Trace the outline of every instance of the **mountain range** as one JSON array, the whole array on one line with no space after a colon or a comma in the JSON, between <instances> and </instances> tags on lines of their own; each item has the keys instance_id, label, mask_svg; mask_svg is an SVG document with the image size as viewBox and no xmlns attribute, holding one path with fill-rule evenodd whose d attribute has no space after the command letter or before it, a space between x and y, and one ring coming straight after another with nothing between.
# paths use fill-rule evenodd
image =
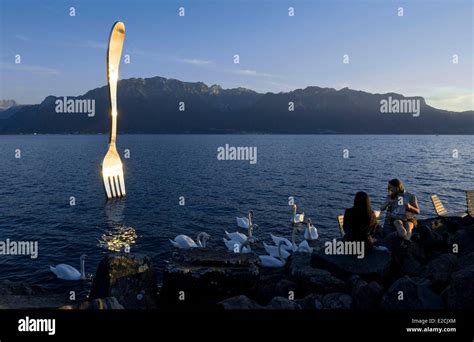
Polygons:
<instances>
[{"instance_id":1,"label":"mountain range","mask_svg":"<svg viewBox=\"0 0 474 342\"><path fill-rule=\"evenodd\" d=\"M313 86L288 92L272 93L260 93L244 88L223 89L220 85L209 86L201 82L187 82L159 77L146 78L135 78L120 80L118 86L119 133L248 133L293 134L334 133L353 134L474 134L474 111L454 112L437 109L427 105L423 97L408 97L395 93L376 94L345 88L339 90ZM0 134L56 133L107 133L110 126L107 86L103 86L89 91L80 97L68 96L68 100L95 99L95 115L91 117L84 113L56 113L56 101L64 96L48 96L38 105L18 105L12 102L1 101L8 108L0 111ZM396 101L409 99L419 101L419 117L408 113L381 113L381 102L389 98Z\"/></svg>"}]
</instances>

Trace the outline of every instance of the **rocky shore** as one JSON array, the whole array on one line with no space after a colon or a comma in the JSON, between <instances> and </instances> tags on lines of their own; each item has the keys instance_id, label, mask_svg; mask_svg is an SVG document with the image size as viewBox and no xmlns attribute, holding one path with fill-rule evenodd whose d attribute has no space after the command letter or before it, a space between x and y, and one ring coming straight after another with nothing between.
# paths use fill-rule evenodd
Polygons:
<instances>
[{"instance_id":1,"label":"rocky shore","mask_svg":"<svg viewBox=\"0 0 474 342\"><path fill-rule=\"evenodd\" d=\"M185 310L189 309L212 310L258 310L262 309L386 311L409 310L474 310L474 218L438 218L421 220L410 245L402 248L400 239L391 231L379 233L378 244L389 250L377 250L360 259L355 256L324 254L324 242L318 240L313 243L314 253L295 253L289 257L285 266L279 269L262 268L256 254L238 254L207 249L175 250L163 271L163 283L159 285L156 280L156 272L149 257L136 254L115 254L105 257L99 264L88 300L79 304L72 304L63 296L48 293L41 288L6 281L0 283L0 308L118 309L144 309Z\"/></svg>"}]
</instances>

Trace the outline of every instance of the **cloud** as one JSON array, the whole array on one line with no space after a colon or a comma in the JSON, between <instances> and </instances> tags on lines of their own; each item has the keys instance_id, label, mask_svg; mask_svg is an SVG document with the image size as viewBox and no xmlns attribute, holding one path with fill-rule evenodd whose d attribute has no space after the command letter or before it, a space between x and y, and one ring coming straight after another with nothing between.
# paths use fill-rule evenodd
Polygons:
<instances>
[{"instance_id":1,"label":"cloud","mask_svg":"<svg viewBox=\"0 0 474 342\"><path fill-rule=\"evenodd\" d=\"M104 43L97 42L95 41L88 40L84 42L77 45L79 47L91 48L96 49L106 49L107 47L108 46Z\"/></svg>"},{"instance_id":2,"label":"cloud","mask_svg":"<svg viewBox=\"0 0 474 342\"><path fill-rule=\"evenodd\" d=\"M209 60L194 59L182 58L180 59L178 59L178 61L184 63L193 65L202 66L213 64L213 62Z\"/></svg>"},{"instance_id":3,"label":"cloud","mask_svg":"<svg viewBox=\"0 0 474 342\"><path fill-rule=\"evenodd\" d=\"M23 72L27 72L33 74L46 76L49 75L57 75L60 73L59 70L47 67L41 66L29 65L17 64L13 64L1 63L0 65L0 69L9 70L11 70Z\"/></svg>"},{"instance_id":4,"label":"cloud","mask_svg":"<svg viewBox=\"0 0 474 342\"><path fill-rule=\"evenodd\" d=\"M281 78L281 76L279 75L272 74L259 72L255 70L249 69L221 69L216 71L218 71L246 76L254 77L271 78Z\"/></svg>"},{"instance_id":5,"label":"cloud","mask_svg":"<svg viewBox=\"0 0 474 342\"><path fill-rule=\"evenodd\" d=\"M459 111L474 110L474 95L471 89L467 89L441 88L425 96L426 102L430 105L436 108L448 110L453 111Z\"/></svg>"},{"instance_id":6,"label":"cloud","mask_svg":"<svg viewBox=\"0 0 474 342\"><path fill-rule=\"evenodd\" d=\"M257 71L248 69L238 69L236 70L230 70L230 72L233 72L240 75L253 76L258 76Z\"/></svg>"},{"instance_id":7,"label":"cloud","mask_svg":"<svg viewBox=\"0 0 474 342\"><path fill-rule=\"evenodd\" d=\"M36 44L48 46L71 47L83 48L102 49L107 49L107 44L95 41L89 40L77 42L62 42L52 41L37 39L32 39L26 36L17 34L13 36L19 40L26 42L32 42Z\"/></svg>"},{"instance_id":8,"label":"cloud","mask_svg":"<svg viewBox=\"0 0 474 342\"><path fill-rule=\"evenodd\" d=\"M177 61L181 63L184 63L200 67L203 67L215 72L235 74L239 75L252 77L271 78L281 78L281 76L272 74L259 72L255 70L251 69L233 68L224 68L218 65L211 60L207 60L194 58L178 58Z\"/></svg>"},{"instance_id":9,"label":"cloud","mask_svg":"<svg viewBox=\"0 0 474 342\"><path fill-rule=\"evenodd\" d=\"M23 35L16 34L18 35L14 35L14 36L16 39L28 42L32 40L28 37Z\"/></svg>"}]
</instances>

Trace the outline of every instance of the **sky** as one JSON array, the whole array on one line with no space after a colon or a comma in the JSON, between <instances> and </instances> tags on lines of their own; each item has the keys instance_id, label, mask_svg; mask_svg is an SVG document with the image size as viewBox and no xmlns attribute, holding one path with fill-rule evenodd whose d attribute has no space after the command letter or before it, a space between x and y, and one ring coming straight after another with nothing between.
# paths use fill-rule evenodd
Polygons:
<instances>
[{"instance_id":1,"label":"sky","mask_svg":"<svg viewBox=\"0 0 474 342\"><path fill-rule=\"evenodd\" d=\"M159 76L193 82L202 81L209 85L218 84L225 88L244 87L261 92L279 92L314 86L329 87L339 89L344 87L376 93L396 92L408 96L423 96L429 105L446 110L461 111L474 109L473 80L473 0L405 1L359 0L331 1L294 1L195 0L191 1L111 0L96 1L79 0L0 0L0 99L13 99L22 104L40 103L47 95L76 96L106 84L106 47L111 27L116 20L125 22L126 34L123 54L130 55L130 64L121 63L120 78ZM349 55L349 64L343 64L343 55ZM185 15L179 16L179 7L184 7ZM294 7L294 16L289 16L289 7ZM21 56L21 64L15 63L17 54ZM458 64L453 63L453 55L458 55ZM75 16L70 15L71 6L75 8ZM240 64L233 63L237 53ZM403 16L399 16L399 7L403 7Z\"/></svg>"}]
</instances>

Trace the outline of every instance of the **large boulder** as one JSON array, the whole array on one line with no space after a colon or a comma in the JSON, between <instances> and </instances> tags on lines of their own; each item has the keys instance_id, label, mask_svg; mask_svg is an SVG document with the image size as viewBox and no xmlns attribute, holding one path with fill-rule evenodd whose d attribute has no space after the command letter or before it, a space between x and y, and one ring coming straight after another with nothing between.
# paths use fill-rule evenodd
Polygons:
<instances>
[{"instance_id":1,"label":"large boulder","mask_svg":"<svg viewBox=\"0 0 474 342\"><path fill-rule=\"evenodd\" d=\"M310 265L311 261L311 255L307 253L295 253L290 258L288 262L288 270L292 278L299 286L303 293L317 293L324 294L334 292L342 292L345 288L345 283L341 280L333 276L329 271L321 269L314 268Z\"/></svg>"},{"instance_id":2,"label":"large boulder","mask_svg":"<svg viewBox=\"0 0 474 342\"><path fill-rule=\"evenodd\" d=\"M448 254L443 254L430 261L425 267L422 273L423 277L430 279L432 283L435 290L440 291L444 289L448 284L451 278L451 274L457 269L458 265L458 259L455 255L446 253Z\"/></svg>"},{"instance_id":3,"label":"large boulder","mask_svg":"<svg viewBox=\"0 0 474 342\"><path fill-rule=\"evenodd\" d=\"M468 266L470 267L454 272L451 276L451 283L444 292L443 290L442 296L446 305L448 309L455 310L468 310L470 311L474 310L474 266Z\"/></svg>"},{"instance_id":4,"label":"large boulder","mask_svg":"<svg viewBox=\"0 0 474 342\"><path fill-rule=\"evenodd\" d=\"M258 258L254 253L245 254L226 252L200 248L181 250L174 253L172 260L166 265L163 276L163 284L161 292L161 298L165 304L173 304L206 306L211 306L227 298L243 294L247 295L257 286L259 275Z\"/></svg>"},{"instance_id":5,"label":"large boulder","mask_svg":"<svg viewBox=\"0 0 474 342\"><path fill-rule=\"evenodd\" d=\"M149 309L156 308L157 304L157 284L155 272L150 258L142 255L125 253L123 254L110 255L103 258L99 264L96 274L94 278L89 298L91 300L109 297L115 297L124 308L129 309Z\"/></svg>"},{"instance_id":6,"label":"large boulder","mask_svg":"<svg viewBox=\"0 0 474 342\"><path fill-rule=\"evenodd\" d=\"M274 297L267 305L264 309L277 310L297 310L301 309L301 306L296 302L283 297L277 296L279 297Z\"/></svg>"},{"instance_id":7,"label":"large boulder","mask_svg":"<svg viewBox=\"0 0 474 342\"><path fill-rule=\"evenodd\" d=\"M400 253L394 253L394 265L399 266L393 268L398 270L398 276L400 277L405 275L412 276L419 276L423 269L422 262L413 254L409 252L404 254Z\"/></svg>"},{"instance_id":8,"label":"large boulder","mask_svg":"<svg viewBox=\"0 0 474 342\"><path fill-rule=\"evenodd\" d=\"M230 310L260 310L264 309L269 310L298 310L302 309L301 305L296 301L290 300L284 297L278 296L273 298L268 304L264 306L259 304L255 301L244 295L241 295L229 298L228 298L216 304L219 309Z\"/></svg>"},{"instance_id":9,"label":"large boulder","mask_svg":"<svg viewBox=\"0 0 474 342\"><path fill-rule=\"evenodd\" d=\"M244 295L241 295L229 298L228 298L218 303L217 302L217 307L221 309L228 310L254 310L263 309L263 307L256 302Z\"/></svg>"},{"instance_id":10,"label":"large boulder","mask_svg":"<svg viewBox=\"0 0 474 342\"><path fill-rule=\"evenodd\" d=\"M458 257L458 261L457 266L459 270L469 268L469 267L474 265L474 252L472 252L470 253L459 258Z\"/></svg>"},{"instance_id":11,"label":"large boulder","mask_svg":"<svg viewBox=\"0 0 474 342\"><path fill-rule=\"evenodd\" d=\"M430 281L426 279L416 278L412 278L408 276L405 276L395 281L382 298L381 307L385 310L389 311L400 310L436 310L443 309L443 304L440 296L438 295L432 290Z\"/></svg>"},{"instance_id":12,"label":"large boulder","mask_svg":"<svg viewBox=\"0 0 474 342\"><path fill-rule=\"evenodd\" d=\"M389 251L375 250L361 259L354 255L338 255L326 254L325 251L313 252L311 260L311 267L328 270L337 277L345 278L351 275L357 274L362 278L366 280L380 280L386 277L390 271L391 263L391 254Z\"/></svg>"},{"instance_id":13,"label":"large boulder","mask_svg":"<svg viewBox=\"0 0 474 342\"><path fill-rule=\"evenodd\" d=\"M433 254L440 253L445 253L449 251L448 248L449 235L447 232L443 232L438 229L433 229L430 225L426 224L419 223L413 234L412 239L418 245L420 250L424 257L430 258Z\"/></svg>"},{"instance_id":14,"label":"large boulder","mask_svg":"<svg viewBox=\"0 0 474 342\"><path fill-rule=\"evenodd\" d=\"M456 232L453 237L451 241L451 246L452 246L456 245L458 252L458 254L462 256L467 255L473 252L474 252L474 228L473 230L471 226L471 229L461 229Z\"/></svg>"},{"instance_id":15,"label":"large boulder","mask_svg":"<svg viewBox=\"0 0 474 342\"><path fill-rule=\"evenodd\" d=\"M295 295L296 294L298 293L297 288L298 290L298 287L296 283L287 279L281 279L276 283L275 287L274 292L276 296L284 297L288 297L291 293L292 291Z\"/></svg>"},{"instance_id":16,"label":"large boulder","mask_svg":"<svg viewBox=\"0 0 474 342\"><path fill-rule=\"evenodd\" d=\"M287 296L288 291L293 291L296 293L300 292L297 284L290 280L283 278L286 276L281 269L272 269L260 269L259 272L258 279L255 284L252 290L251 290L254 298L258 298L258 302L261 304L268 303L273 297L278 296Z\"/></svg>"},{"instance_id":17,"label":"large boulder","mask_svg":"<svg viewBox=\"0 0 474 342\"><path fill-rule=\"evenodd\" d=\"M20 282L13 282L8 280L0 281L0 309L54 309L60 307L69 302L68 296L64 294L55 294L41 287Z\"/></svg>"},{"instance_id":18,"label":"large boulder","mask_svg":"<svg viewBox=\"0 0 474 342\"><path fill-rule=\"evenodd\" d=\"M321 310L323 309L323 305L322 303L323 299L323 295L313 294L311 294L303 298L295 300L296 303L304 310Z\"/></svg>"},{"instance_id":19,"label":"large boulder","mask_svg":"<svg viewBox=\"0 0 474 342\"><path fill-rule=\"evenodd\" d=\"M324 296L322 300L323 308L325 310L348 310L352 309L353 303L352 297L344 293L332 293Z\"/></svg>"},{"instance_id":20,"label":"large boulder","mask_svg":"<svg viewBox=\"0 0 474 342\"><path fill-rule=\"evenodd\" d=\"M354 303L355 309L363 311L376 311L379 307L380 302L384 292L384 289L381 285L374 281L368 283L362 280L361 280L356 283L352 289L352 296Z\"/></svg>"}]
</instances>

